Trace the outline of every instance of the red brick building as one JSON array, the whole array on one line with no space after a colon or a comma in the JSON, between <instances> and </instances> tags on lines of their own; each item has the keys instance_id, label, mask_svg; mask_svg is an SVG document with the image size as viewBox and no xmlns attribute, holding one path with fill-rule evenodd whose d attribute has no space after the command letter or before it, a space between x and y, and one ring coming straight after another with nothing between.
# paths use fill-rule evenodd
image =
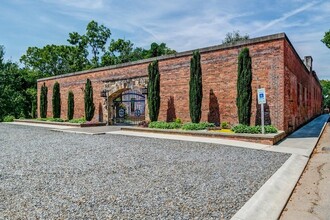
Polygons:
<instances>
[{"instance_id":1,"label":"red brick building","mask_svg":"<svg viewBox=\"0 0 330 220\"><path fill-rule=\"evenodd\" d=\"M273 35L251 39L229 45L222 45L200 49L203 79L202 121L208 121L218 123L227 122L233 125L238 123L236 101L236 91L238 56L241 49L245 47L249 48L252 64L252 71L253 75L252 84L253 96L251 114L251 125L260 124L260 107L257 103L257 88L266 88L267 102L265 109L265 122L285 131L290 132L296 129L300 125L321 113L322 92L318 78L312 68L312 58L308 56L301 60L285 33ZM72 90L75 96L75 105L74 118L84 117L84 89L87 77L91 80L93 85L95 110L94 121L113 122L118 112L115 108L117 102L126 102L127 111L138 112L137 116L143 118L145 114L144 109L136 110L134 104L136 98L129 98L130 94L138 94L140 104L145 101L141 92L147 85L148 77L147 66L154 60L159 60L161 102L159 120L168 121L178 118L185 122L190 121L189 110L189 91L190 61L193 51L181 52L181 53L112 66L51 77L38 80L38 101L40 96L40 89L43 83L48 87L48 117L52 117L52 109L51 102L53 85L57 80L61 88L61 117L66 119L67 111L67 98L69 90ZM106 91L106 97L101 97L101 91Z\"/></svg>"}]
</instances>

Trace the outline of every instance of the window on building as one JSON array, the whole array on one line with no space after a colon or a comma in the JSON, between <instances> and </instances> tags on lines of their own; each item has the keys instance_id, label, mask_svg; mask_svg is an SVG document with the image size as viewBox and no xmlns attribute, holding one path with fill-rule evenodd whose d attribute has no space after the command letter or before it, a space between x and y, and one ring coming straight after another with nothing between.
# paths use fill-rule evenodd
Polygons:
<instances>
[{"instance_id":1,"label":"window on building","mask_svg":"<svg viewBox=\"0 0 330 220\"><path fill-rule=\"evenodd\" d=\"M299 107L300 103L300 85L301 84L297 83L297 104Z\"/></svg>"}]
</instances>

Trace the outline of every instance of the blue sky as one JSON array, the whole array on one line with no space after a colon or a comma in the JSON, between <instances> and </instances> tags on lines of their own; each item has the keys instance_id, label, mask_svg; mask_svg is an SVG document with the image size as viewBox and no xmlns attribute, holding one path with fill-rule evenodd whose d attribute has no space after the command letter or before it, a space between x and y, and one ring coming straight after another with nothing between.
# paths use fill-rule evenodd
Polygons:
<instances>
[{"instance_id":1,"label":"blue sky","mask_svg":"<svg viewBox=\"0 0 330 220\"><path fill-rule=\"evenodd\" d=\"M251 38L277 33L285 32L301 57L308 55L313 56L314 61L313 66L320 79L330 79L330 50L320 41L323 37L325 32L330 29L330 0L274 0L270 1L264 0L184 0L144 0L138 1L124 0L1 0L0 11L0 45L4 45L6 49L6 58L17 62L30 45L40 47L50 44L67 44L68 33L75 31L84 34L86 26L89 21L94 20L110 28L114 39L123 38L130 40L137 46L148 47L151 42L165 42L169 47L178 51L182 51L220 44L228 32L239 30L241 34L249 34Z\"/></svg>"}]
</instances>

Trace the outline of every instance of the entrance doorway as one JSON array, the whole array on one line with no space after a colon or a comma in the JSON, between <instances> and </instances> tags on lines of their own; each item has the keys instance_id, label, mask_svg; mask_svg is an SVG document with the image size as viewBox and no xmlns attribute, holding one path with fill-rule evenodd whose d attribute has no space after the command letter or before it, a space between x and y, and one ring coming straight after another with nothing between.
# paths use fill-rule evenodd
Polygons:
<instances>
[{"instance_id":1,"label":"entrance doorway","mask_svg":"<svg viewBox=\"0 0 330 220\"><path fill-rule=\"evenodd\" d=\"M122 93L113 100L113 117L112 119L114 124L132 124L136 125L140 123L141 121L145 120L145 96L143 95L138 91L133 90L129 90Z\"/></svg>"}]
</instances>

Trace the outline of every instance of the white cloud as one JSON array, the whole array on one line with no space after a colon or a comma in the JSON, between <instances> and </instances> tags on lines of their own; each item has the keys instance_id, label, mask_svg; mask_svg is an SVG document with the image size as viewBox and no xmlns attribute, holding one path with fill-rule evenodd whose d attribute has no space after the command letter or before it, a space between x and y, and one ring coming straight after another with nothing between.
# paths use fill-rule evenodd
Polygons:
<instances>
[{"instance_id":1,"label":"white cloud","mask_svg":"<svg viewBox=\"0 0 330 220\"><path fill-rule=\"evenodd\" d=\"M320 2L318 1L314 1L312 2L311 2L298 8L283 14L282 16L271 21L265 24L264 24L259 28L255 31L257 33L270 28L279 23L282 22L295 15L297 15L297 14L307 10L308 9L312 7L318 3Z\"/></svg>"},{"instance_id":2,"label":"white cloud","mask_svg":"<svg viewBox=\"0 0 330 220\"><path fill-rule=\"evenodd\" d=\"M0 31L6 33L6 36L19 35L26 36L26 33L21 33L22 30L31 29L28 34L37 33L37 38L43 38L43 42L61 43L58 39L63 39L62 44L66 43L68 33L74 31L84 33L87 23L92 20L111 28L113 38L125 38L130 40L137 46L148 47L151 42L164 42L170 47L178 51L190 50L198 48L220 44L228 32L239 30L241 34L249 34L252 38L275 33L286 32L294 46L301 56L311 54L314 58L315 68L320 75L328 72L330 77L330 71L327 65L330 55L330 50L320 42L325 31L329 30L330 10L330 2L326 0L315 0L311 2L300 0L274 0L271 5L268 1L226 0L222 1L212 0L207 1L201 0L190 1L186 0L147 0L139 1L123 0L119 1L109 0L39 0L39 3L17 0L13 1L4 0L15 6L10 9L0 9L4 23L20 23L21 28L17 28L17 33L10 33L0 26ZM37 45L32 41L26 38L21 41L30 46ZM21 7L21 13L14 12ZM11 39L4 39L5 43Z\"/></svg>"},{"instance_id":3,"label":"white cloud","mask_svg":"<svg viewBox=\"0 0 330 220\"><path fill-rule=\"evenodd\" d=\"M89 10L98 9L102 9L104 5L104 1L102 0L44 0L44 2L49 3L55 4L66 7L73 7L79 9L85 9Z\"/></svg>"}]
</instances>

